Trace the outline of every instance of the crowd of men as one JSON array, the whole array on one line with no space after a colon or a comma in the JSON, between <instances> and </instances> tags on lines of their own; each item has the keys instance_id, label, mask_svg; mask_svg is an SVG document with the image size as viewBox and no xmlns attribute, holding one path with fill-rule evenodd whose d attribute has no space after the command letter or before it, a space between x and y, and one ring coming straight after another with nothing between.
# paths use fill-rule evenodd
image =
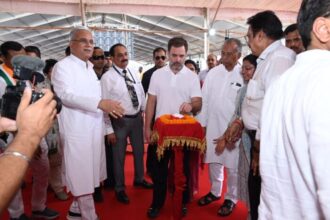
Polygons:
<instances>
[{"instance_id":1,"label":"crowd of men","mask_svg":"<svg viewBox=\"0 0 330 220\"><path fill-rule=\"evenodd\" d=\"M63 107L52 128L39 141L40 148L30 162L33 179L31 206L33 217L52 219L59 217L59 212L46 207L48 179L58 199L67 200L63 186L74 196L67 214L67 219L99 220L94 203L103 201L101 186L114 188L117 201L124 204L131 204L125 189L125 158L128 139L132 147L134 160L134 186L153 190L152 200L146 213L149 218L157 218L166 200L169 166L174 153L168 148L161 159L157 159L157 144L151 141L153 125L156 119L165 114L187 114L196 118L205 129L206 151L202 162L207 164L211 191L197 200L198 206L205 206L223 197L224 201L215 214L227 217L233 212L240 197L239 179L242 172L240 149L247 144L249 166L243 186L248 193L249 219L329 219L330 182L327 155L330 151L330 146L328 123L330 106L326 100L329 75L326 67L330 57L330 0L303 0L296 23L289 26L284 30L280 20L273 11L262 11L247 19L248 30L245 39L252 53L242 60L249 61L248 65L239 63L242 53L242 42L235 38L226 39L219 52L220 60L214 53L207 56L207 69L200 71L198 65L193 60L187 60L188 42L180 36L169 40L167 50L158 46L153 52L154 66L140 78L139 70L130 65L126 46L120 43L113 45L109 51L110 60L106 59L105 51L95 46L91 31L84 27L74 28L70 34L68 55L60 61L48 60L44 73L48 76L46 83L62 101ZM24 47L15 41L7 41L0 46L3 63L0 67L0 96L4 95L6 86L14 84L12 58L21 55L41 57L39 49L34 46ZM182 161L186 182L182 197L182 216L187 215L187 204L192 201L193 190L188 182L195 175L189 171L192 159L188 148L183 148L184 156ZM8 209L11 219L29 219L24 210L21 190L18 190L9 202ZM6 143L0 159L10 156L24 158L24 154L11 152L5 149L15 139L10 135L2 140ZM148 143L146 173L144 169L144 140ZM225 168L227 172L227 193L222 195ZM54 149L59 156L51 162ZM244 73L253 68L248 79ZM145 179L146 174L151 177L152 184ZM285 45L281 44L284 37Z\"/></svg>"}]
</instances>

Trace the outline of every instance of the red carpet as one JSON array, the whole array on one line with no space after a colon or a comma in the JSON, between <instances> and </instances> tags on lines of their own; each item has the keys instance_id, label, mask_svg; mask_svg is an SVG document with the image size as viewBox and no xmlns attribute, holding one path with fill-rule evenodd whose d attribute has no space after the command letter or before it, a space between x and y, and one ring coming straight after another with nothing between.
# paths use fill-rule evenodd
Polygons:
<instances>
[{"instance_id":1,"label":"red carpet","mask_svg":"<svg viewBox=\"0 0 330 220\"><path fill-rule=\"evenodd\" d=\"M146 216L146 212L151 202L152 194L152 190L136 188L132 187L133 179L133 169L132 154L127 154L126 161L126 177L127 193L130 199L130 205L125 205L116 201L114 191L112 190L103 190L104 202L96 204L97 212L101 220L141 220L148 219ZM205 169L200 171L200 192L195 196L194 201L187 206L188 210L188 213L184 220L217 220L221 219L232 220L243 220L247 219L247 207L241 202L239 202L231 215L227 217L220 217L216 214L219 207L223 200L218 201L204 207L198 207L197 202L198 198L208 193L210 188L207 167ZM61 212L59 220L63 220L66 219L66 214L71 203L71 200L65 201L60 201L56 200L53 193L49 191L48 196L48 207L55 209ZM31 177L28 177L26 181L28 186L23 190L23 194L26 214L30 215L31 211L30 199L31 193ZM168 194L165 207L161 210L160 215L156 220L167 220L171 219L171 198ZM9 218L6 210L0 217L1 220L6 220Z\"/></svg>"}]
</instances>

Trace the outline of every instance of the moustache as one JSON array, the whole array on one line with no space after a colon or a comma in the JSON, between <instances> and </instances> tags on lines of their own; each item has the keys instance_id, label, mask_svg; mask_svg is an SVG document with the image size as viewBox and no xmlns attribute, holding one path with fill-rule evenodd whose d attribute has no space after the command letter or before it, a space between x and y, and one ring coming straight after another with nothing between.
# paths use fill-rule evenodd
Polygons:
<instances>
[{"instance_id":1,"label":"moustache","mask_svg":"<svg viewBox=\"0 0 330 220\"><path fill-rule=\"evenodd\" d=\"M179 66L184 65L182 63L178 62L173 62L172 65L175 66Z\"/></svg>"},{"instance_id":2,"label":"moustache","mask_svg":"<svg viewBox=\"0 0 330 220\"><path fill-rule=\"evenodd\" d=\"M176 69L177 70L181 70L183 68L183 64L179 62L172 62L174 63L170 63L170 67Z\"/></svg>"},{"instance_id":3,"label":"moustache","mask_svg":"<svg viewBox=\"0 0 330 220\"><path fill-rule=\"evenodd\" d=\"M128 62L128 59L123 60L121 61L122 63L127 62Z\"/></svg>"}]
</instances>

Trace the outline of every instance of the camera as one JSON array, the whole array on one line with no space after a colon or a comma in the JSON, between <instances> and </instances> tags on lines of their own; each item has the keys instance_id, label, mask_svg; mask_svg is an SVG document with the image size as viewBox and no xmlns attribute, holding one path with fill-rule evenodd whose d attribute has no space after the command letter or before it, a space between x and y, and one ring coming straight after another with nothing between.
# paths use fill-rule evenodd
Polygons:
<instances>
[{"instance_id":1,"label":"camera","mask_svg":"<svg viewBox=\"0 0 330 220\"><path fill-rule=\"evenodd\" d=\"M44 64L40 59L32 57L24 56L17 56L13 58L12 63L14 67L14 78L17 79L16 85L8 85L2 98L1 103L1 116L6 117L12 119L16 119L17 110L23 95L24 90L27 86L31 88L36 84L44 81L44 76L37 70L43 68ZM45 95L41 92L38 92L32 89L32 95L30 103L31 104L35 102ZM61 111L62 103L60 99L56 96L53 97L56 102L56 110L58 114Z\"/></svg>"}]
</instances>

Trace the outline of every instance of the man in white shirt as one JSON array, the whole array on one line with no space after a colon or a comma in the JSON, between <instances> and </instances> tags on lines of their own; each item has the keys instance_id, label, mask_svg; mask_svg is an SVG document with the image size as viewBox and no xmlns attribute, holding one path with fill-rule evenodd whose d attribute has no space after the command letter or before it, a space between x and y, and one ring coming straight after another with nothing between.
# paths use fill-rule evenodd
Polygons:
<instances>
[{"instance_id":1,"label":"man in white shirt","mask_svg":"<svg viewBox=\"0 0 330 220\"><path fill-rule=\"evenodd\" d=\"M216 147L217 143L213 140L220 138L226 130L234 113L236 97L243 84L243 79L241 75L241 66L238 62L241 55L242 44L239 40L232 38L226 40L221 50L221 55L223 64L217 66L210 70L203 86L202 93L203 103L201 112L198 116L203 127L206 127L206 133L207 149L204 162L208 163L209 171L209 176L211 183L211 189L209 193L201 198L198 203L201 206L203 206L220 199L224 177L224 167L226 167L228 172L228 188L224 203L219 209L218 214L225 217L231 213L237 201L237 177L238 155L238 142L233 146L225 148L222 152L217 152Z\"/></svg>"},{"instance_id":2,"label":"man in white shirt","mask_svg":"<svg viewBox=\"0 0 330 220\"><path fill-rule=\"evenodd\" d=\"M213 54L209 54L207 58L207 64L208 68L204 70L200 71L198 75L200 80L201 84L203 84L209 71L214 67L217 65L217 56Z\"/></svg>"},{"instance_id":3,"label":"man in white shirt","mask_svg":"<svg viewBox=\"0 0 330 220\"><path fill-rule=\"evenodd\" d=\"M258 57L257 61L258 65L253 77L249 82L247 86L247 92L242 104L242 117L245 128L250 137L253 146L252 150L251 169L249 176L249 186L250 208L250 212L252 220L258 219L258 212L257 212L260 199L260 194L261 180L258 173L259 161L259 136L260 134L259 123L264 96L271 83L273 82L291 66L292 66L295 60L295 52L282 45L280 39L283 37L282 24L278 17L271 11L263 11L249 18L247 22L249 26L247 34L247 42L253 54Z\"/></svg>"},{"instance_id":4,"label":"man in white shirt","mask_svg":"<svg viewBox=\"0 0 330 220\"><path fill-rule=\"evenodd\" d=\"M110 53L113 63L112 67L101 77L102 97L116 100L121 103L124 109L124 116L119 119L112 118L108 125L107 131L108 137L108 141L112 144L115 186L116 197L118 201L125 204L129 204L129 199L125 191L125 185L124 164L127 145L127 138L129 138L132 146L134 159L134 186L139 186L150 189L152 188L152 184L148 183L144 178L144 167L143 156L144 152L143 125L142 111L144 111L145 105L145 96L138 71L132 67L128 67L128 55L127 48L122 44L119 43L114 45L110 48Z\"/></svg>"},{"instance_id":5,"label":"man in white shirt","mask_svg":"<svg viewBox=\"0 0 330 220\"><path fill-rule=\"evenodd\" d=\"M60 61L54 67L52 77L52 82L56 93L62 101L63 105L58 119L59 123L61 141L63 145L64 165L64 182L67 188L72 194L74 198L69 210L67 219L75 219L79 218L83 219L94 220L98 219L95 210L93 196L94 188L99 186L100 182L106 178L106 172L102 165L105 161L105 157L102 153L102 147L104 150L104 123L103 112L119 117L123 115L123 110L119 102L101 98L101 88L100 83L93 69L93 64L88 60L92 56L94 43L92 33L86 27L77 27L72 30L70 34L70 46L71 54Z\"/></svg>"},{"instance_id":6,"label":"man in white shirt","mask_svg":"<svg viewBox=\"0 0 330 220\"><path fill-rule=\"evenodd\" d=\"M142 81L141 80L144 90L144 92L147 94L149 88L150 82L152 75L157 69L161 68L166 65L167 58L165 49L161 47L158 47L154 49L153 53L154 67L148 70L143 74ZM151 176L154 162L157 158L155 152L157 147L158 146L153 143L149 143L147 151L146 166L146 171L149 176ZM153 126L154 122L150 125Z\"/></svg>"},{"instance_id":7,"label":"man in white shirt","mask_svg":"<svg viewBox=\"0 0 330 220\"><path fill-rule=\"evenodd\" d=\"M187 41L182 38L171 38L168 43L169 63L170 64L155 71L152 76L148 93L148 99L146 108L145 129L145 135L147 142L150 142L151 128L152 119L155 117L156 119L162 115L179 113L186 114L195 114L200 111L202 103L200 86L198 76L183 65L187 54L188 46ZM156 218L159 214L160 209L162 208L165 202L167 190L167 183L168 165L171 155L171 150L166 150L162 159L155 161L152 177L154 185L152 204L148 210L147 214L149 218ZM183 204L186 204L189 200L189 194L186 186L183 195ZM189 159L185 153L184 163L185 169L189 168L187 166Z\"/></svg>"},{"instance_id":8,"label":"man in white shirt","mask_svg":"<svg viewBox=\"0 0 330 220\"><path fill-rule=\"evenodd\" d=\"M329 168L330 164L329 156L330 152L330 119L329 114L330 110L328 85L330 80L329 69L330 51L330 1L312 0L303 0L298 16L298 28L307 51L298 55L295 64L269 88L266 94L262 111L261 126L260 172L262 179L262 188L259 215L260 219L330 219L330 172Z\"/></svg>"}]
</instances>

